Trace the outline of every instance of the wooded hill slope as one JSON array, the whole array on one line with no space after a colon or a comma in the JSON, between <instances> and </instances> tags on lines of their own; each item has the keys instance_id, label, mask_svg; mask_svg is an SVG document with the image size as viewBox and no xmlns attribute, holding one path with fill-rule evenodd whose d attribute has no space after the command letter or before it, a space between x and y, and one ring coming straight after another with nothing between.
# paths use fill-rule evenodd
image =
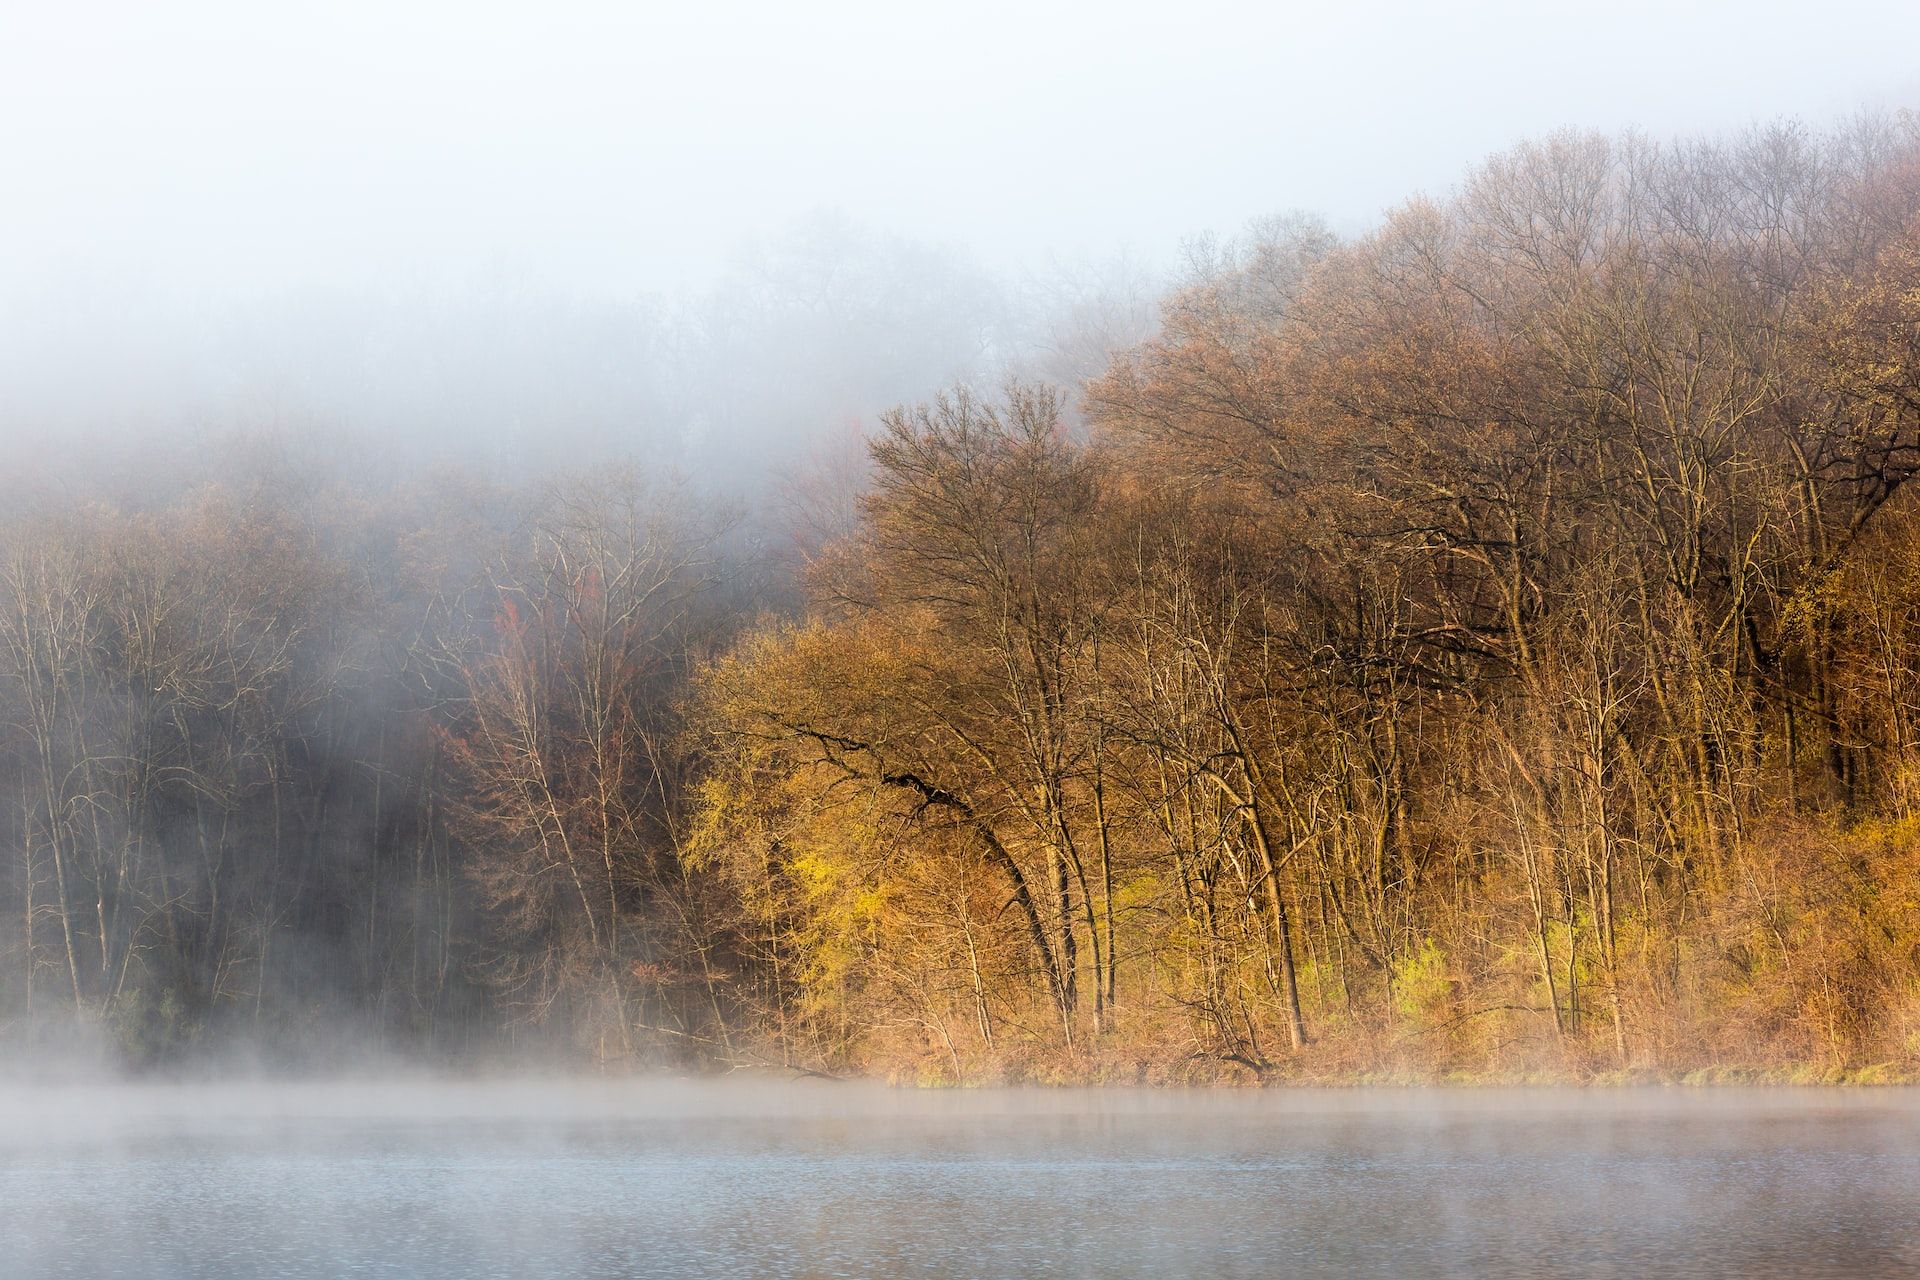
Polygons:
<instances>
[{"instance_id":1,"label":"wooded hill slope","mask_svg":"<svg viewBox=\"0 0 1920 1280\"><path fill-rule=\"evenodd\" d=\"M228 1043L372 1043L449 1056L518 1046L631 1064L760 1064L936 1081L1738 1073L1888 1079L1920 1072L1920 520L1908 482L1920 466L1920 130L1907 118L1820 135L1782 126L1715 144L1560 136L1489 161L1446 200L1413 202L1348 244L1308 221L1277 222L1205 261L1165 303L1160 333L1085 387L955 391L884 420L855 509L793 567L681 486L614 473L520 488L243 468L151 501L40 496L6 517L0 549L0 1033L18 1049L78 1019L144 1062Z\"/></svg>"}]
</instances>

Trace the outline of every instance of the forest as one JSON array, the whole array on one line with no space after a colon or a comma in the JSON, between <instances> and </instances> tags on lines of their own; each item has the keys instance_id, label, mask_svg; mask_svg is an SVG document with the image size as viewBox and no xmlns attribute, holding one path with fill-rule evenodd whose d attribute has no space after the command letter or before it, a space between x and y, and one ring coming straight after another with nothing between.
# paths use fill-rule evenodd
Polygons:
<instances>
[{"instance_id":1,"label":"forest","mask_svg":"<svg viewBox=\"0 0 1920 1280\"><path fill-rule=\"evenodd\" d=\"M92 1043L132 1069L242 1057L283 1067L382 1055L447 1064L533 1058L606 1068L868 1074L917 1083L1561 1079L1908 1079L1920 1072L1920 491L1920 123L1911 116L1689 141L1562 134L1512 149L1355 237L1291 216L1195 254L1148 335L1104 353L1085 379L1023 375L927 391L874 421L854 465L792 477L785 499L740 504L665 466L559 465L515 480L426 464L376 472L261 443L133 485L22 479L0 519L0 1055Z\"/></svg>"}]
</instances>

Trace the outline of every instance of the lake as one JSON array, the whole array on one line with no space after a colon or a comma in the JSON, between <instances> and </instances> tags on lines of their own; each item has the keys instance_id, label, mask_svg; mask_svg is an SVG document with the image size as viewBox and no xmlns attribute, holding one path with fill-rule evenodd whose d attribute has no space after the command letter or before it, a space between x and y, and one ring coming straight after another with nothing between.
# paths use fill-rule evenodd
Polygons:
<instances>
[{"instance_id":1,"label":"lake","mask_svg":"<svg viewBox=\"0 0 1920 1280\"><path fill-rule=\"evenodd\" d=\"M0 1274L41 1277L697 1277L1334 1276L1854 1277L1920 1274L1920 1096L1905 1090L1635 1090L903 1091L834 1082L415 1082L397 1084L0 1086Z\"/></svg>"}]
</instances>

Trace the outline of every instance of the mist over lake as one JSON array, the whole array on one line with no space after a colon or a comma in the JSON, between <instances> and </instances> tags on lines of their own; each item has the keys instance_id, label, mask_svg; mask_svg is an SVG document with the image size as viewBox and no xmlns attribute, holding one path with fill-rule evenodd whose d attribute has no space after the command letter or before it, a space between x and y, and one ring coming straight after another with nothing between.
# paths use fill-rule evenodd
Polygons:
<instances>
[{"instance_id":1,"label":"mist over lake","mask_svg":"<svg viewBox=\"0 0 1920 1280\"><path fill-rule=\"evenodd\" d=\"M55 1277L378 1277L1083 1276L1871 1277L1910 1274L1920 1263L1920 1103L1904 1091L1281 1091L995 1090L927 1093L835 1083L548 1080L518 1082L94 1087L0 1094L0 1242L13 1274Z\"/></svg>"}]
</instances>

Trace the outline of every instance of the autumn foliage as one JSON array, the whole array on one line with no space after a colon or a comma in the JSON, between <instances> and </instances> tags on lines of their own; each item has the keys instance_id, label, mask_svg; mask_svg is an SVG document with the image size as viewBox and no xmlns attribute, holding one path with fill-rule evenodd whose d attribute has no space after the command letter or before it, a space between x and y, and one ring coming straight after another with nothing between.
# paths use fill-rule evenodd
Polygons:
<instances>
[{"instance_id":1,"label":"autumn foliage","mask_svg":"<svg viewBox=\"0 0 1920 1280\"><path fill-rule=\"evenodd\" d=\"M702 678L715 754L706 784L702 863L743 884L737 927L776 968L757 978L784 1055L940 1079L1743 1072L1907 1074L1920 1067L1913 691L1920 657L1910 480L1920 462L1920 186L1915 137L1905 122L1819 137L1783 127L1714 146L1560 136L1489 161L1449 200L1413 203L1350 245L1305 222L1270 224L1167 301L1161 333L1083 390L1088 431L1069 431L1051 394L1020 386L993 403L960 393L887 420L858 531L814 564L804 619L766 631Z\"/></svg>"},{"instance_id":2,"label":"autumn foliage","mask_svg":"<svg viewBox=\"0 0 1920 1280\"><path fill-rule=\"evenodd\" d=\"M1782 126L1711 144L1561 135L1494 157L1445 198L1411 202L1350 242L1305 219L1274 221L1198 259L1148 339L1084 385L963 388L893 411L867 438L865 465L804 496L794 538L719 510L671 479L612 471L520 487L433 476L379 484L234 472L157 501L36 497L0 523L0 1035L31 1045L69 1022L108 1030L140 1061L245 1038L276 1051L355 1034L440 1055L501 1049L623 1065L750 1066L928 1081L1735 1077L1889 1079L1920 1075L1920 495L1920 131L1902 118L1820 134Z\"/></svg>"}]
</instances>

